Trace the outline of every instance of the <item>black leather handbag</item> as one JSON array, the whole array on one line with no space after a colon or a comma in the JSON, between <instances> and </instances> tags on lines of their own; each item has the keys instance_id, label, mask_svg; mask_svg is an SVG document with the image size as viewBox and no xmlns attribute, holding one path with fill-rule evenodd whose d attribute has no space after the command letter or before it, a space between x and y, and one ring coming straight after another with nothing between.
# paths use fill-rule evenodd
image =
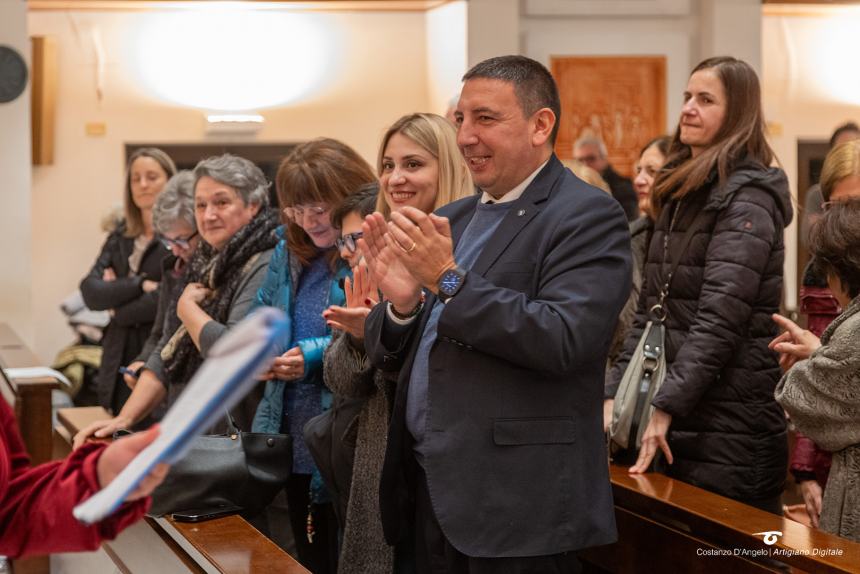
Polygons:
<instances>
[{"instance_id":1,"label":"black leather handbag","mask_svg":"<svg viewBox=\"0 0 860 574\"><path fill-rule=\"evenodd\" d=\"M285 487L292 468L292 436L285 434L253 433L240 431L228 413L226 434L199 436L184 457L172 466L165 480L153 493L150 514L157 516L190 509L207 509L225 506L239 506L245 516L254 516L268 506L279 491Z\"/></svg>"}]
</instances>

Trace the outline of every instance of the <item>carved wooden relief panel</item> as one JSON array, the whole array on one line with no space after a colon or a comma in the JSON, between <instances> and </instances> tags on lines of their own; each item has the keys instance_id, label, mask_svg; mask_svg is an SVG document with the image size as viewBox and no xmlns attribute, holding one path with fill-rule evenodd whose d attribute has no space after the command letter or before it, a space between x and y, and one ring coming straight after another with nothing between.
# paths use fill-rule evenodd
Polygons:
<instances>
[{"instance_id":1,"label":"carved wooden relief panel","mask_svg":"<svg viewBox=\"0 0 860 574\"><path fill-rule=\"evenodd\" d=\"M578 138L590 134L601 138L607 146L610 162L619 173L630 176L641 147L652 138L665 133L666 119L666 59L662 56L610 57L551 57L551 70L559 86L562 114L556 149L560 158L572 158L573 144Z\"/></svg>"}]
</instances>

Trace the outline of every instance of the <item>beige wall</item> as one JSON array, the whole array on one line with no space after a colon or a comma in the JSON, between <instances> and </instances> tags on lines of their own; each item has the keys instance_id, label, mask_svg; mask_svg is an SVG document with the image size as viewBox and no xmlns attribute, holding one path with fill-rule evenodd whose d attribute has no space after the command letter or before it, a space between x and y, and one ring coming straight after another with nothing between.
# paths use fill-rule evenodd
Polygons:
<instances>
[{"instance_id":1,"label":"beige wall","mask_svg":"<svg viewBox=\"0 0 860 574\"><path fill-rule=\"evenodd\" d=\"M826 136L835 124L855 116L857 104L838 101L807 79L818 64L805 48L823 39L817 26L831 16L844 19L845 15L816 16L817 25L794 15L762 15L759 0L474 0L456 2L425 13L322 13L318 18L336 37L339 65L331 67L329 82L314 93L290 105L260 110L267 124L250 142L298 141L321 135L341 138L373 162L377 140L389 122L404 113L419 110L442 112L467 66L494 55L520 52L548 64L552 55L667 55L667 132L674 127L689 69L704 57L727 52L747 60L762 73L767 118L783 127L772 141L793 185L796 177L796 138ZM97 225L102 214L121 201L123 144L128 141L206 142L203 112L158 99L136 76L134 55L128 41L140 24L141 13L35 12L28 16L29 34L53 34L59 42L60 75L56 165L32 170L32 274L33 320L29 320L28 293L7 283L1 291L4 305L21 318L22 331L35 331L36 350L46 361L72 338L56 306L89 267L104 237ZM29 251L26 206L19 206L16 217L3 216L21 236L22 252ZM5 15L23 18L18 0L0 0L3 15L0 31L20 33ZM103 100L96 98L98 44L104 53ZM794 232L789 229L788 302L792 306ZM108 131L102 138L84 135L86 122L105 122ZM27 257L6 253L3 257L28 276ZM20 184L26 190L28 174L20 155L8 164L17 167ZM26 111L8 113L19 125L26 120Z\"/></svg>"},{"instance_id":2,"label":"beige wall","mask_svg":"<svg viewBox=\"0 0 860 574\"><path fill-rule=\"evenodd\" d=\"M552 56L625 55L664 55L667 62L667 132L674 130L682 102L681 98L690 70L702 59L716 55L731 55L747 60L755 69L760 69L760 39L756 24L760 19L760 1L753 0L526 0L519 22L522 53L548 65ZM507 17L501 20L507 26Z\"/></svg>"},{"instance_id":3,"label":"beige wall","mask_svg":"<svg viewBox=\"0 0 860 574\"><path fill-rule=\"evenodd\" d=\"M14 101L0 105L0 173L4 177L1 190L3 207L0 211L0 229L2 233L2 247L0 253L0 321L10 324L27 343L32 345L34 332L32 317L31 284L31 219L30 190L31 180L30 99L29 87ZM20 0L0 0L0 43L14 48L29 62L30 47L26 24L26 4Z\"/></svg>"},{"instance_id":4,"label":"beige wall","mask_svg":"<svg viewBox=\"0 0 860 574\"><path fill-rule=\"evenodd\" d=\"M467 4L462 0L446 4L429 11L426 16L426 24L428 91L431 111L444 115L452 98L460 92L461 80L467 68Z\"/></svg>"},{"instance_id":5,"label":"beige wall","mask_svg":"<svg viewBox=\"0 0 860 574\"><path fill-rule=\"evenodd\" d=\"M860 123L860 81L855 71L856 54L860 46L860 11L855 7L837 7L767 8L763 17L762 33L763 69L763 93L766 117L777 129L771 140L775 150L788 176L793 194L797 197L797 140L828 140L834 128L849 119ZM796 227L794 222L789 231L786 276L794 277L797 273L795 262L797 254Z\"/></svg>"},{"instance_id":6,"label":"beige wall","mask_svg":"<svg viewBox=\"0 0 860 574\"><path fill-rule=\"evenodd\" d=\"M44 361L50 361L58 350L73 340L57 305L77 284L92 264L104 239L98 220L123 199L123 143L139 141L189 142L206 141L204 112L159 100L135 75L135 49L129 42L144 19L156 17L158 13L118 12L34 12L29 14L30 35L52 35L58 40L59 74L55 165L33 169L33 264L32 293L34 299L35 349ZM428 72L425 15L419 12L323 14L316 15L331 37L339 64L332 67L330 82L294 105L258 110L265 118L265 126L258 134L237 139L260 142L300 141L319 136L337 137L354 147L373 164L378 140L387 125L402 114L414 111L437 111L428 93ZM103 100L97 99L97 43L104 53ZM94 137L85 134L86 122L105 122L107 135ZM29 157L19 153L11 163L16 167L29 165ZM28 189L29 169L20 175L20 189ZM26 122L26 111L14 114L16 122ZM29 220L22 207L17 216L24 222ZM19 244L25 247L30 237L24 237Z\"/></svg>"}]
</instances>

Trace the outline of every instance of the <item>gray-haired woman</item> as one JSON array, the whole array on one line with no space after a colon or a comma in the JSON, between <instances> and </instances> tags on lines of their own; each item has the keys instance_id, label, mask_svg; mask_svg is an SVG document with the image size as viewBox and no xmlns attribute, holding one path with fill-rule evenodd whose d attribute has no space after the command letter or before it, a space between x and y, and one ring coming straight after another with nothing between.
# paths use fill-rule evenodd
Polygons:
<instances>
[{"instance_id":1,"label":"gray-haired woman","mask_svg":"<svg viewBox=\"0 0 860 574\"><path fill-rule=\"evenodd\" d=\"M268 182L260 169L244 158L227 154L202 160L194 169L194 196L197 227L204 241L191 259L187 286L177 302L177 313L182 324L162 351L168 382L171 387L186 385L217 340L231 327L246 315L264 278L273 250L278 240L277 230L280 220L276 211L268 209ZM244 399L233 414L240 428L249 429L261 391Z\"/></svg>"},{"instance_id":2,"label":"gray-haired woman","mask_svg":"<svg viewBox=\"0 0 860 574\"><path fill-rule=\"evenodd\" d=\"M128 365L124 378L125 383L134 390L115 418L95 422L75 436L75 445L80 446L88 436L105 437L110 436L117 430L130 427L144 420L164 399L167 394L163 363L159 353L180 324L176 311L177 301L185 286L185 277L189 261L195 250L199 241L194 214L194 203L193 192L194 178L191 171L185 170L178 173L168 181L152 209L152 222L160 241L172 252L161 262L162 276L155 322L148 338L136 360ZM175 393L168 400L169 405L175 397Z\"/></svg>"}]
</instances>

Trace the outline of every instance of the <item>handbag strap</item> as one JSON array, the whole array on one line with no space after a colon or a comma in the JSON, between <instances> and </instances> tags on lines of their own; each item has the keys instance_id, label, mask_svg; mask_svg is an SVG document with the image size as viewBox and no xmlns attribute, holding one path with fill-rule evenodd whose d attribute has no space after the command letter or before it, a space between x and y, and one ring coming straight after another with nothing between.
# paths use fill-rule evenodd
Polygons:
<instances>
[{"instance_id":1,"label":"handbag strap","mask_svg":"<svg viewBox=\"0 0 860 574\"><path fill-rule=\"evenodd\" d=\"M677 257L671 263L670 268L660 292L658 303L651 308L650 312L651 316L659 322L663 323L668 315L664 305L666 297L668 297L671 285L682 257L686 251L693 237L698 230L703 219L701 210L696 216L687 229L682 237L680 249L677 253ZM669 229L664 238L663 262L668 259L669 245L669 239L681 209L681 201L676 202L670 223Z\"/></svg>"},{"instance_id":2,"label":"handbag strap","mask_svg":"<svg viewBox=\"0 0 860 574\"><path fill-rule=\"evenodd\" d=\"M225 413L225 417L227 428L227 433L230 435L239 435L240 431L232 415L228 409L224 409Z\"/></svg>"}]
</instances>

